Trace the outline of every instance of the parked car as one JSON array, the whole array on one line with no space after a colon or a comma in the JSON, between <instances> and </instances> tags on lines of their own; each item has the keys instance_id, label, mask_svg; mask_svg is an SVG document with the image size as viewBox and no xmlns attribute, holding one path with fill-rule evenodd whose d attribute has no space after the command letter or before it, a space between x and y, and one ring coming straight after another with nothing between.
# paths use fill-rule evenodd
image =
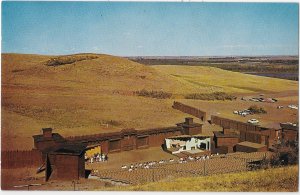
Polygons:
<instances>
[{"instance_id":1,"label":"parked car","mask_svg":"<svg viewBox=\"0 0 300 195\"><path fill-rule=\"evenodd\" d=\"M299 110L298 109L298 106L294 105L288 105L288 108L295 109Z\"/></svg>"},{"instance_id":2,"label":"parked car","mask_svg":"<svg viewBox=\"0 0 300 195\"><path fill-rule=\"evenodd\" d=\"M250 119L249 121L248 119L248 123L255 124L259 123L260 122L256 119Z\"/></svg>"},{"instance_id":3,"label":"parked car","mask_svg":"<svg viewBox=\"0 0 300 195\"><path fill-rule=\"evenodd\" d=\"M260 101L256 98L250 98L249 101L259 102Z\"/></svg>"},{"instance_id":4,"label":"parked car","mask_svg":"<svg viewBox=\"0 0 300 195\"><path fill-rule=\"evenodd\" d=\"M277 109L282 109L284 107L282 106L277 106Z\"/></svg>"},{"instance_id":5,"label":"parked car","mask_svg":"<svg viewBox=\"0 0 300 195\"><path fill-rule=\"evenodd\" d=\"M288 122L284 123L281 124L288 124L293 126L297 126L297 124L295 123Z\"/></svg>"},{"instance_id":6,"label":"parked car","mask_svg":"<svg viewBox=\"0 0 300 195\"><path fill-rule=\"evenodd\" d=\"M232 112L235 114L241 115L241 116L245 117L245 116L254 114L254 113L247 109L246 110L234 111Z\"/></svg>"}]
</instances>

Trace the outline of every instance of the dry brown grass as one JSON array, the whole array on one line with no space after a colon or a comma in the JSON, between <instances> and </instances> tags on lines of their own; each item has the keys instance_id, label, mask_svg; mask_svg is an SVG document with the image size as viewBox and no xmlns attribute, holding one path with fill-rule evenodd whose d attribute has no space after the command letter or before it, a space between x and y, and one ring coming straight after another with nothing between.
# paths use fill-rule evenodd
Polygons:
<instances>
[{"instance_id":1,"label":"dry brown grass","mask_svg":"<svg viewBox=\"0 0 300 195\"><path fill-rule=\"evenodd\" d=\"M226 91L245 92L239 88L224 86L222 82L218 85L217 81L226 77L229 81L232 74L237 78L244 78L244 75L207 67L195 70L188 67L170 68L170 73L166 67L148 67L122 58L105 55L97 55L97 58L79 61L60 66L47 66L47 61L57 56L48 56L13 54L2 54L2 150L29 149L33 147L32 135L39 134L42 127L53 127L55 131L65 136L72 136L86 134L93 134L110 131L118 131L123 128L150 128L174 125L188 115L171 108L173 101L183 98L185 94L211 92L211 87L207 87L213 82L213 90ZM173 94L172 99L158 99L134 96L133 92L143 89L150 91L162 91ZM205 101L187 100L189 105L194 105L209 112L214 109L223 109L232 112L226 105L218 102L209 103ZM286 89L297 90L297 82L272 79L267 78L266 82L274 82L280 86L286 85ZM249 87L254 88L254 85L268 90L267 86L261 86L263 79L256 80L256 76L246 76L250 79ZM209 77L218 79L205 80L199 85L199 78ZM176 72L180 76L173 76ZM279 92L283 88L277 88Z\"/></svg>"},{"instance_id":2,"label":"dry brown grass","mask_svg":"<svg viewBox=\"0 0 300 195\"><path fill-rule=\"evenodd\" d=\"M173 181L167 182L161 182L151 183L143 185L126 187L117 187L111 188L108 190L136 191L192 191L196 192L200 191L219 192L298 192L298 166L289 166L291 167L276 168L264 170L252 171L245 172L239 173L234 173L217 175L202 177L181 178Z\"/></svg>"},{"instance_id":3,"label":"dry brown grass","mask_svg":"<svg viewBox=\"0 0 300 195\"><path fill-rule=\"evenodd\" d=\"M147 98L132 96L130 92L142 89L154 89L159 90L163 87L172 88L172 80L165 79L153 69L125 59L104 55L98 55L98 59L85 60L57 67L52 67L46 66L48 60L54 56L42 56L11 54L2 54L2 139L5 140L2 144L2 149L6 150L23 149L31 149L33 145L32 135L39 134L42 127L49 126L54 127L56 131L65 136L99 133L105 131L115 131L124 128L136 128L159 127L167 125L174 125L178 120L182 120L184 114L178 111L172 112L171 101L163 100L156 100ZM108 121L114 121L112 124Z\"/></svg>"}]
</instances>

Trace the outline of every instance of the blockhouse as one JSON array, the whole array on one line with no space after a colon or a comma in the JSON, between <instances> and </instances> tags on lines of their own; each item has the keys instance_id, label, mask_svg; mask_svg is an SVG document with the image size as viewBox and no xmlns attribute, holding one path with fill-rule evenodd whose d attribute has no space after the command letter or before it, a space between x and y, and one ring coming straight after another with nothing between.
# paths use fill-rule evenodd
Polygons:
<instances>
[{"instance_id":1,"label":"blockhouse","mask_svg":"<svg viewBox=\"0 0 300 195\"><path fill-rule=\"evenodd\" d=\"M42 134L40 135L35 135L33 136L34 142L34 149L38 149L38 150L42 151L47 148L57 146L66 142L66 141L60 134L56 133L52 133L52 128L42 128Z\"/></svg>"},{"instance_id":2,"label":"blockhouse","mask_svg":"<svg viewBox=\"0 0 300 195\"><path fill-rule=\"evenodd\" d=\"M226 154L228 152L233 152L236 144L239 143L239 135L236 133L224 127L222 132L214 132L214 136L215 148L227 148Z\"/></svg>"},{"instance_id":3,"label":"blockhouse","mask_svg":"<svg viewBox=\"0 0 300 195\"><path fill-rule=\"evenodd\" d=\"M60 180L77 180L80 178L84 178L85 176L85 164L84 153L86 146L87 145L79 144L71 144L67 143L69 144L64 144L57 147L48 148L48 150L46 154L45 163L46 165L45 178L47 182L51 177L51 179Z\"/></svg>"},{"instance_id":4,"label":"blockhouse","mask_svg":"<svg viewBox=\"0 0 300 195\"><path fill-rule=\"evenodd\" d=\"M178 127L182 127L183 131L183 134L188 135L192 135L201 134L202 132L202 124L196 123L193 122L193 118L187 117L186 119L185 117L185 122L183 123L178 123L177 125Z\"/></svg>"}]
</instances>

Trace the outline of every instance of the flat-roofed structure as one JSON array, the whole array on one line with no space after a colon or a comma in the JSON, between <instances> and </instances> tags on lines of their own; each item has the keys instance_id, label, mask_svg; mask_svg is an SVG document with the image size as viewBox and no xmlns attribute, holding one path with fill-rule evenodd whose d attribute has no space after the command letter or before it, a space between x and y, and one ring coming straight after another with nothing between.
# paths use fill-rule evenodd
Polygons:
<instances>
[{"instance_id":1,"label":"flat-roofed structure","mask_svg":"<svg viewBox=\"0 0 300 195\"><path fill-rule=\"evenodd\" d=\"M267 149L269 148L265 145L251 142L245 141L243 142L239 142L241 143L236 144L236 152L249 152L247 153L254 152L261 152L269 150Z\"/></svg>"},{"instance_id":2,"label":"flat-roofed structure","mask_svg":"<svg viewBox=\"0 0 300 195\"><path fill-rule=\"evenodd\" d=\"M217 152L222 153L232 152L234 151L234 147L238 142L239 144L240 139L239 138L239 134L237 134L231 131L228 131L225 127L222 132L216 131L212 132L214 133L214 137L215 147ZM222 151L222 152L218 150L219 147Z\"/></svg>"},{"instance_id":3,"label":"flat-roofed structure","mask_svg":"<svg viewBox=\"0 0 300 195\"><path fill-rule=\"evenodd\" d=\"M206 152L206 153L211 150L211 136L207 136L201 135L198 134L197 136L193 135L182 135L169 137L165 139L165 144L164 142L165 149L169 152L173 154L176 154L186 152L193 154L193 153L197 153Z\"/></svg>"}]
</instances>

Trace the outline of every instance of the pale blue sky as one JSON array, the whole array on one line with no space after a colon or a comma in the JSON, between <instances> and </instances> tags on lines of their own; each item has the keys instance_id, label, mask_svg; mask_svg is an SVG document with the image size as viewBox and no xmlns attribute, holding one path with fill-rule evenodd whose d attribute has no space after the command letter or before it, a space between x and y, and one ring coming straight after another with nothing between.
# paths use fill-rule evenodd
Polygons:
<instances>
[{"instance_id":1,"label":"pale blue sky","mask_svg":"<svg viewBox=\"0 0 300 195\"><path fill-rule=\"evenodd\" d=\"M2 4L2 52L46 54L66 54L86 52L101 53L124 56L129 55L135 56L139 55L178 56L209 56L232 55L298 55L298 3L168 3L150 2L146 3L120 2L4 2Z\"/></svg>"}]
</instances>

